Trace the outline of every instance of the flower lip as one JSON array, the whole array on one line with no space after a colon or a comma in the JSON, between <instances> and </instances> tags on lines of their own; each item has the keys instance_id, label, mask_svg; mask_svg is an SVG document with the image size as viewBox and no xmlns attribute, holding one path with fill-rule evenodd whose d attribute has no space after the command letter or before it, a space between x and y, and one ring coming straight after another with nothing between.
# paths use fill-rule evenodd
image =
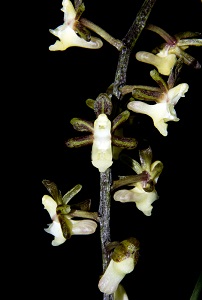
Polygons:
<instances>
[{"instance_id":1,"label":"flower lip","mask_svg":"<svg viewBox=\"0 0 202 300\"><path fill-rule=\"evenodd\" d=\"M162 75L169 75L177 60L175 54L168 54L167 51L162 51L155 55L155 54L143 51L140 51L136 53L136 59L142 62L150 64L155 66Z\"/></svg>"}]
</instances>

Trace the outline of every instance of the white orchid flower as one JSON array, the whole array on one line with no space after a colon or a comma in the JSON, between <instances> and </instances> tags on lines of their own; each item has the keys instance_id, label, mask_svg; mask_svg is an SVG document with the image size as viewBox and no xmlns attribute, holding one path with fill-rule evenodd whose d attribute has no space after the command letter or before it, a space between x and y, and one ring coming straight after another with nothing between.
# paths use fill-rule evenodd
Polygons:
<instances>
[{"instance_id":1,"label":"white orchid flower","mask_svg":"<svg viewBox=\"0 0 202 300\"><path fill-rule=\"evenodd\" d=\"M44 207L48 212L53 222L45 230L46 232L53 235L55 239L51 242L53 246L57 246L62 244L73 235L86 235L94 233L97 227L97 224L94 220L98 221L98 217L97 213L88 211L90 208L90 199L79 203L78 204L68 205L68 202L81 190L82 186L78 184L69 191L62 197L61 193L58 189L55 183L48 180L43 180L42 182L47 188L51 195L51 196L45 194L42 198L42 203ZM73 220L74 217L82 218L82 220Z\"/></svg>"},{"instance_id":2,"label":"white orchid flower","mask_svg":"<svg viewBox=\"0 0 202 300\"><path fill-rule=\"evenodd\" d=\"M199 32L190 32L192 31L181 32L172 36L165 31L161 28L157 26L152 24L148 24L145 28L157 33L163 38L165 42L158 47L157 47L152 51L153 53L146 52L144 51L140 51L136 53L136 59L142 62L144 62L155 66L162 75L170 75L171 72L179 57L185 64L190 66L196 69L200 69L201 67L200 63L193 57L185 51L190 46L202 46L202 39L196 37L201 35Z\"/></svg>"},{"instance_id":3,"label":"white orchid flower","mask_svg":"<svg viewBox=\"0 0 202 300\"><path fill-rule=\"evenodd\" d=\"M49 225L49 227L45 229L46 232L53 235L55 239L51 242L53 246L57 246L63 244L66 240L66 238L64 237L60 222L58 218L58 216L56 212L57 204L54 200L53 198L48 195L44 195L42 198L42 203L44 207L48 212L53 222ZM97 223L91 220L73 220L67 215L66 214L65 217L67 223L70 231L70 235L86 235L94 233L97 227Z\"/></svg>"},{"instance_id":4,"label":"white orchid flower","mask_svg":"<svg viewBox=\"0 0 202 300\"><path fill-rule=\"evenodd\" d=\"M50 29L50 32L54 35L60 39L55 42L56 43L49 47L50 52L51 51L56 51L60 50L61 51L65 50L69 47L75 46L80 47L92 49L98 49L102 47L103 43L99 38L93 37L90 38L90 41L87 41L81 37L77 34L75 25L76 23L75 16L76 18L76 12L74 7L71 1L69 0L63 0L62 4L64 8L60 9L64 12L64 24L59 26L55 29L54 30Z\"/></svg>"},{"instance_id":5,"label":"white orchid flower","mask_svg":"<svg viewBox=\"0 0 202 300\"><path fill-rule=\"evenodd\" d=\"M129 202L135 202L137 208L141 211L147 216L151 216L152 208L153 210L152 203L159 198L155 186L161 173L163 169L163 165L161 161L157 160L152 163L152 152L151 147L146 148L148 149L140 150L139 153L141 164L140 164L135 160L126 155L121 155L121 160L128 165L138 174L140 174L145 171L149 174L149 182L140 181L132 183L131 185L136 186L130 190L126 189L122 189L115 192L113 196L114 200L124 203Z\"/></svg>"},{"instance_id":6,"label":"white orchid flower","mask_svg":"<svg viewBox=\"0 0 202 300\"><path fill-rule=\"evenodd\" d=\"M115 294L115 300L123 300L128 299L125 291L121 285L120 287L120 283L125 276L133 271L138 259L139 255L139 241L132 237L123 241L116 246L111 256L111 259L104 273L100 279L98 285L99 290L103 293L108 294Z\"/></svg>"},{"instance_id":7,"label":"white orchid flower","mask_svg":"<svg viewBox=\"0 0 202 300\"><path fill-rule=\"evenodd\" d=\"M164 137L168 135L167 127L168 127L167 121L174 121L176 122L180 120L178 118L174 107L177 103L181 97L185 97L185 94L188 90L189 86L185 83L182 83L170 89L161 100L162 101L153 105L152 105L139 101L133 101L129 102L127 106L129 110L131 110L137 113L145 114L151 117L153 120L154 125Z\"/></svg>"}]
</instances>

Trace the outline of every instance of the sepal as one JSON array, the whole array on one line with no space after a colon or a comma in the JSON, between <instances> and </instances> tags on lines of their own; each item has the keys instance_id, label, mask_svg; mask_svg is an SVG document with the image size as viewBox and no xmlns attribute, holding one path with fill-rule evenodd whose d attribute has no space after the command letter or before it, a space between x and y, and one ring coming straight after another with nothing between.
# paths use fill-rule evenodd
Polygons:
<instances>
[{"instance_id":1,"label":"sepal","mask_svg":"<svg viewBox=\"0 0 202 300\"><path fill-rule=\"evenodd\" d=\"M88 136L83 136L71 138L66 141L65 143L67 147L72 148L79 148L79 147L91 145L93 142L93 135L86 135Z\"/></svg>"},{"instance_id":2,"label":"sepal","mask_svg":"<svg viewBox=\"0 0 202 300\"><path fill-rule=\"evenodd\" d=\"M70 122L73 126L73 127L75 130L84 132L85 131L93 133L94 132L93 123L80 118L72 118Z\"/></svg>"}]
</instances>

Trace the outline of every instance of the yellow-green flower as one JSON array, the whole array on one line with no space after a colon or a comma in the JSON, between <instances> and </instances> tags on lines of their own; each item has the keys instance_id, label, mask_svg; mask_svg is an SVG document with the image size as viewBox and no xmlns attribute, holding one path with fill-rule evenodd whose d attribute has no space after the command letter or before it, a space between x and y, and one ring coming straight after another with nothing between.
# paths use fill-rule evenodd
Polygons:
<instances>
[{"instance_id":1,"label":"yellow-green flower","mask_svg":"<svg viewBox=\"0 0 202 300\"><path fill-rule=\"evenodd\" d=\"M160 46L155 48L152 53L144 51L140 51L136 53L136 59L139 61L150 64L155 66L160 74L169 76L178 58L182 59L183 63L192 67L196 69L200 69L201 67L200 63L193 57L184 51L191 46L202 46L202 39L196 38L198 36L202 34L198 32L181 32L172 36L165 31L161 28L152 24L148 24L145 28L152 31L158 33L166 42L160 45Z\"/></svg>"},{"instance_id":2,"label":"yellow-green flower","mask_svg":"<svg viewBox=\"0 0 202 300\"><path fill-rule=\"evenodd\" d=\"M65 50L69 47L75 46L80 47L92 49L97 49L101 48L103 44L101 40L98 38L90 36L90 34L87 30L79 21L80 16L84 9L84 6L79 6L76 12L71 0L63 0L62 4L64 8L60 9L64 12L64 24L59 26L55 30L50 29L50 32L54 35L59 38L55 43L49 47L49 50L54 51L61 51Z\"/></svg>"},{"instance_id":3,"label":"yellow-green flower","mask_svg":"<svg viewBox=\"0 0 202 300\"><path fill-rule=\"evenodd\" d=\"M115 299L128 299L124 289L119 285L125 276L133 271L136 264L138 260L139 252L139 241L132 237L123 241L116 246L111 256L111 259L104 273L99 280L98 287L100 291L106 294L115 294Z\"/></svg>"},{"instance_id":4,"label":"yellow-green flower","mask_svg":"<svg viewBox=\"0 0 202 300\"><path fill-rule=\"evenodd\" d=\"M167 126L168 127L167 121L174 121L176 122L180 120L177 116L175 109L175 106L178 102L181 97L185 97L185 93L189 90L189 85L186 83L181 83L174 87L174 81L167 85L156 70L151 70L150 74L155 81L159 84L159 88L154 87L140 86L127 86L123 87L123 93L125 88L127 92L131 91L134 98L131 98L127 106L128 109L134 112L148 115L152 118L154 125L163 136L168 136ZM151 105L134 99L150 101L154 101L157 103ZM170 78L172 78L172 72Z\"/></svg>"},{"instance_id":5,"label":"yellow-green flower","mask_svg":"<svg viewBox=\"0 0 202 300\"><path fill-rule=\"evenodd\" d=\"M124 122L130 117L130 113L127 109L121 113L111 122L107 115L111 115L112 105L109 97L106 93L102 93L95 99L97 100L89 99L86 101L88 106L93 109L97 117L95 121L93 122L78 118L71 119L71 123L76 130L86 132L90 132L90 134L83 136L71 138L66 142L67 147L76 148L84 146L92 145L91 158L92 163L94 167L98 168L99 172L105 172L113 163L113 156L112 145L119 147L123 149L134 149L137 145L137 141L133 138L116 135L116 129Z\"/></svg>"},{"instance_id":6,"label":"yellow-green flower","mask_svg":"<svg viewBox=\"0 0 202 300\"><path fill-rule=\"evenodd\" d=\"M136 186L130 190L126 189L122 189L115 192L113 197L115 201L118 201L123 203L130 202L134 202L139 210L143 212L146 216L150 216L153 208L152 203L159 198L155 186L160 175L163 169L163 165L161 161L156 161L152 163L152 151L150 147L146 148L148 149L140 150L139 153L141 164L140 164L135 160L131 159L130 157L125 155L121 155L120 158L123 162L130 166L137 174L142 174L145 170L149 175L149 180L130 183L129 186Z\"/></svg>"},{"instance_id":7,"label":"yellow-green flower","mask_svg":"<svg viewBox=\"0 0 202 300\"><path fill-rule=\"evenodd\" d=\"M46 187L52 196L46 195L42 196L42 203L44 207L48 212L53 222L45 230L46 232L53 235L55 239L51 242L53 246L57 246L62 244L73 235L86 235L94 233L97 227L97 223L91 219L98 220L97 213L89 212L90 204L89 200L80 203L76 205L71 205L71 206L67 204L75 194L76 194L80 191L82 187L81 185L77 185L62 197L60 192L57 187L54 183L48 180L43 180L42 182ZM83 220L73 220L72 217L87 218Z\"/></svg>"}]
</instances>

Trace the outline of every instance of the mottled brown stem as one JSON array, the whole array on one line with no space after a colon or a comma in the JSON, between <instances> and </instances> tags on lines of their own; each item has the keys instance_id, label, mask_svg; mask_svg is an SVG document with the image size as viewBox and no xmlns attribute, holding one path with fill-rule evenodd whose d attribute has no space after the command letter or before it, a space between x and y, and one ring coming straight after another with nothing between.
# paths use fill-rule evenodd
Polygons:
<instances>
[{"instance_id":1,"label":"mottled brown stem","mask_svg":"<svg viewBox=\"0 0 202 300\"><path fill-rule=\"evenodd\" d=\"M110 217L111 195L111 185L112 181L111 176L111 170L109 167L105 172L101 172L100 175L100 201L98 213L99 214L100 226L100 235L101 243L102 257L103 273L105 270L110 260L109 253L107 249L107 245L111 242L110 231ZM103 300L113 300L113 295L111 295L103 294Z\"/></svg>"},{"instance_id":2,"label":"mottled brown stem","mask_svg":"<svg viewBox=\"0 0 202 300\"><path fill-rule=\"evenodd\" d=\"M123 86L126 82L126 76L130 55L132 50L146 24L148 18L156 1L157 0L145 0L136 17L133 23L125 37L124 37L122 41L124 45L124 46L120 52L115 77L113 90L113 94L117 97L118 100L121 100L121 93L118 89Z\"/></svg>"},{"instance_id":3,"label":"mottled brown stem","mask_svg":"<svg viewBox=\"0 0 202 300\"><path fill-rule=\"evenodd\" d=\"M126 76L129 60L130 55L132 50L142 31L146 25L147 20L151 12L156 0L145 0L128 32L122 41L124 46L120 51L119 58L117 66L113 88L113 94L118 98L116 99L121 100L121 94L119 88L123 86L126 82ZM109 254L107 250L107 244L111 241L110 232L110 214L111 192L111 186L112 182L111 175L111 167L104 172L100 172L100 197L99 212L98 210L100 221L100 233L102 253L102 257L103 271L105 271L110 259ZM113 295L103 294L103 300L112 300L114 299Z\"/></svg>"}]
</instances>

